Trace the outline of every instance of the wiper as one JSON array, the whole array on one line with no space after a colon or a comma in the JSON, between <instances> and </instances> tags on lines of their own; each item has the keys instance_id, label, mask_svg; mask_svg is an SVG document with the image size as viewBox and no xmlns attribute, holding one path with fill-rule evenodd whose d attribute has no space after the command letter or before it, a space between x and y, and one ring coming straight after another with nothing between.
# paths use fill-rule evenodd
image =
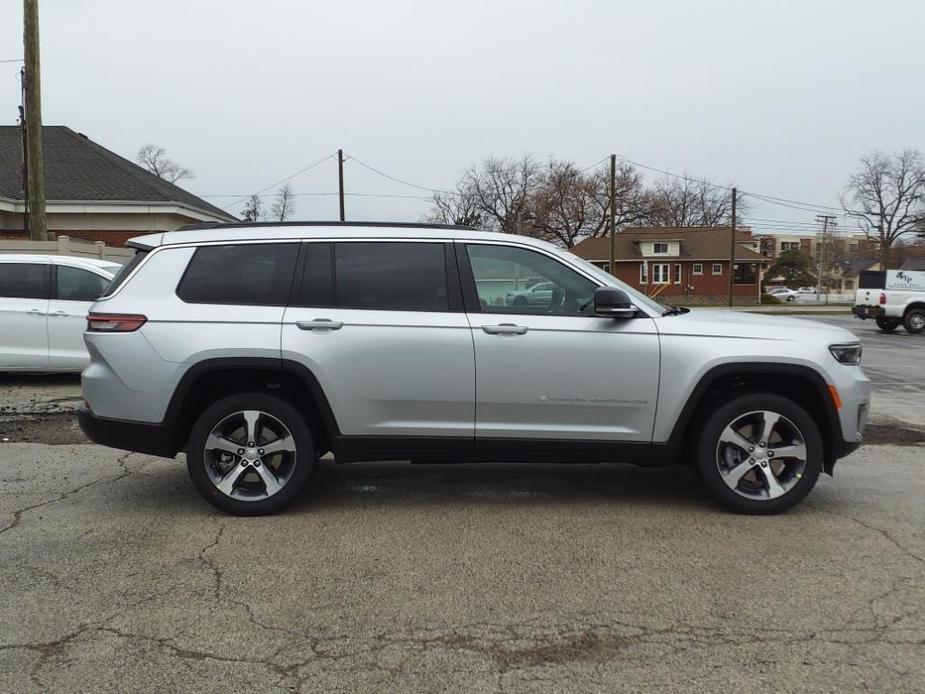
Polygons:
<instances>
[{"instance_id":1,"label":"wiper","mask_svg":"<svg viewBox=\"0 0 925 694\"><path fill-rule=\"evenodd\" d=\"M662 314L662 316L677 315L688 313L690 310L689 308L677 306L669 306Z\"/></svg>"}]
</instances>

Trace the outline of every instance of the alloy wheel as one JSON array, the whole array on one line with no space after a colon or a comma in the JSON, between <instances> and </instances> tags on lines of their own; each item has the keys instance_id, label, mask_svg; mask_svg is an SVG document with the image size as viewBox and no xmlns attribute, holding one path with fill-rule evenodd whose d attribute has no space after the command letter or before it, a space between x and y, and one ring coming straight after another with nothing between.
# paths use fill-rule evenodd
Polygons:
<instances>
[{"instance_id":1,"label":"alloy wheel","mask_svg":"<svg viewBox=\"0 0 925 694\"><path fill-rule=\"evenodd\" d=\"M259 500L274 496L285 486L292 476L297 462L297 453L295 440L291 432L278 418L260 410L242 410L224 417L211 431L205 442L203 459L208 477L218 490L228 497L245 501Z\"/></svg>"},{"instance_id":2,"label":"alloy wheel","mask_svg":"<svg viewBox=\"0 0 925 694\"><path fill-rule=\"evenodd\" d=\"M779 413L767 410L756 410L739 416L727 425L720 435L716 449L716 463L724 483L740 496L759 501L779 498L795 487L803 476L807 461L807 450L805 438L799 428L789 419Z\"/></svg>"}]
</instances>

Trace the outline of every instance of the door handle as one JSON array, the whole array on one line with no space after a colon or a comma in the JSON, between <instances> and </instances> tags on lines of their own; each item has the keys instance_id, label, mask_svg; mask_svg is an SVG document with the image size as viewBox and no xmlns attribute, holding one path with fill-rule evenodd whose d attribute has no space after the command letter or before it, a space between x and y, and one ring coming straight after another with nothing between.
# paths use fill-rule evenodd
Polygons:
<instances>
[{"instance_id":1,"label":"door handle","mask_svg":"<svg viewBox=\"0 0 925 694\"><path fill-rule=\"evenodd\" d=\"M513 335L521 335L528 332L528 327L509 323L504 323L496 325L485 325L481 326L484 332L488 334Z\"/></svg>"},{"instance_id":2,"label":"door handle","mask_svg":"<svg viewBox=\"0 0 925 694\"><path fill-rule=\"evenodd\" d=\"M302 330L340 330L343 326L343 322L320 318L309 321L296 321L297 327Z\"/></svg>"},{"instance_id":3,"label":"door handle","mask_svg":"<svg viewBox=\"0 0 925 694\"><path fill-rule=\"evenodd\" d=\"M48 315L61 316L67 316L68 314L67 312L62 310L58 310L53 313Z\"/></svg>"},{"instance_id":4,"label":"door handle","mask_svg":"<svg viewBox=\"0 0 925 694\"><path fill-rule=\"evenodd\" d=\"M26 313L39 316L42 315L48 315L37 309L28 309Z\"/></svg>"}]
</instances>

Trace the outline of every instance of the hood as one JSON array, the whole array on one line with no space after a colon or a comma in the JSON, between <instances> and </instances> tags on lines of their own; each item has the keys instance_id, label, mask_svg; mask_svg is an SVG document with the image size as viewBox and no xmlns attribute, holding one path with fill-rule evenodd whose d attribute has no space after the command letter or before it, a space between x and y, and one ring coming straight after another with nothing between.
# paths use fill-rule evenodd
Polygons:
<instances>
[{"instance_id":1,"label":"hood","mask_svg":"<svg viewBox=\"0 0 925 694\"><path fill-rule=\"evenodd\" d=\"M664 317L656 319L659 333L669 335L689 335L797 341L823 341L830 344L860 342L859 338L848 330L816 321L773 315L745 313L736 311L691 309L688 313Z\"/></svg>"}]
</instances>

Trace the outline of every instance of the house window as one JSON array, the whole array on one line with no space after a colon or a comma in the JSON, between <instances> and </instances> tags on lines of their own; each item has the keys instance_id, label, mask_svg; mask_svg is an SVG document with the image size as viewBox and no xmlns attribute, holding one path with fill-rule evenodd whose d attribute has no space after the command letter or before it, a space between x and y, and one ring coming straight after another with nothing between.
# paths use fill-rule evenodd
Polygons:
<instances>
[{"instance_id":1,"label":"house window","mask_svg":"<svg viewBox=\"0 0 925 694\"><path fill-rule=\"evenodd\" d=\"M674 266L674 272L673 283L677 284L681 284L681 271L682 267L679 263Z\"/></svg>"},{"instance_id":2,"label":"house window","mask_svg":"<svg viewBox=\"0 0 925 694\"><path fill-rule=\"evenodd\" d=\"M648 265L645 261L640 266L640 275L639 284L647 284L647 273Z\"/></svg>"},{"instance_id":3,"label":"house window","mask_svg":"<svg viewBox=\"0 0 925 694\"><path fill-rule=\"evenodd\" d=\"M712 265L712 274L715 275L722 275L722 264L720 263L715 263L713 264Z\"/></svg>"},{"instance_id":4,"label":"house window","mask_svg":"<svg viewBox=\"0 0 925 694\"><path fill-rule=\"evenodd\" d=\"M702 275L703 273L703 264L701 263L694 263L693 266L693 270L692 270L694 275Z\"/></svg>"},{"instance_id":5,"label":"house window","mask_svg":"<svg viewBox=\"0 0 925 694\"><path fill-rule=\"evenodd\" d=\"M751 263L734 264L734 284L740 284L751 285L757 283L757 278L756 265Z\"/></svg>"},{"instance_id":6,"label":"house window","mask_svg":"<svg viewBox=\"0 0 925 694\"><path fill-rule=\"evenodd\" d=\"M667 254L669 251L669 244L665 242L655 242L653 245L653 254Z\"/></svg>"},{"instance_id":7,"label":"house window","mask_svg":"<svg viewBox=\"0 0 925 694\"><path fill-rule=\"evenodd\" d=\"M854 281L852 280L844 280L843 285L845 290L854 290Z\"/></svg>"},{"instance_id":8,"label":"house window","mask_svg":"<svg viewBox=\"0 0 925 694\"><path fill-rule=\"evenodd\" d=\"M790 242L782 241L780 245L781 245L781 252L794 251L800 251L800 242Z\"/></svg>"},{"instance_id":9,"label":"house window","mask_svg":"<svg viewBox=\"0 0 925 694\"><path fill-rule=\"evenodd\" d=\"M652 282L656 284L665 284L669 282L669 271L670 265L657 263L652 265Z\"/></svg>"}]
</instances>

